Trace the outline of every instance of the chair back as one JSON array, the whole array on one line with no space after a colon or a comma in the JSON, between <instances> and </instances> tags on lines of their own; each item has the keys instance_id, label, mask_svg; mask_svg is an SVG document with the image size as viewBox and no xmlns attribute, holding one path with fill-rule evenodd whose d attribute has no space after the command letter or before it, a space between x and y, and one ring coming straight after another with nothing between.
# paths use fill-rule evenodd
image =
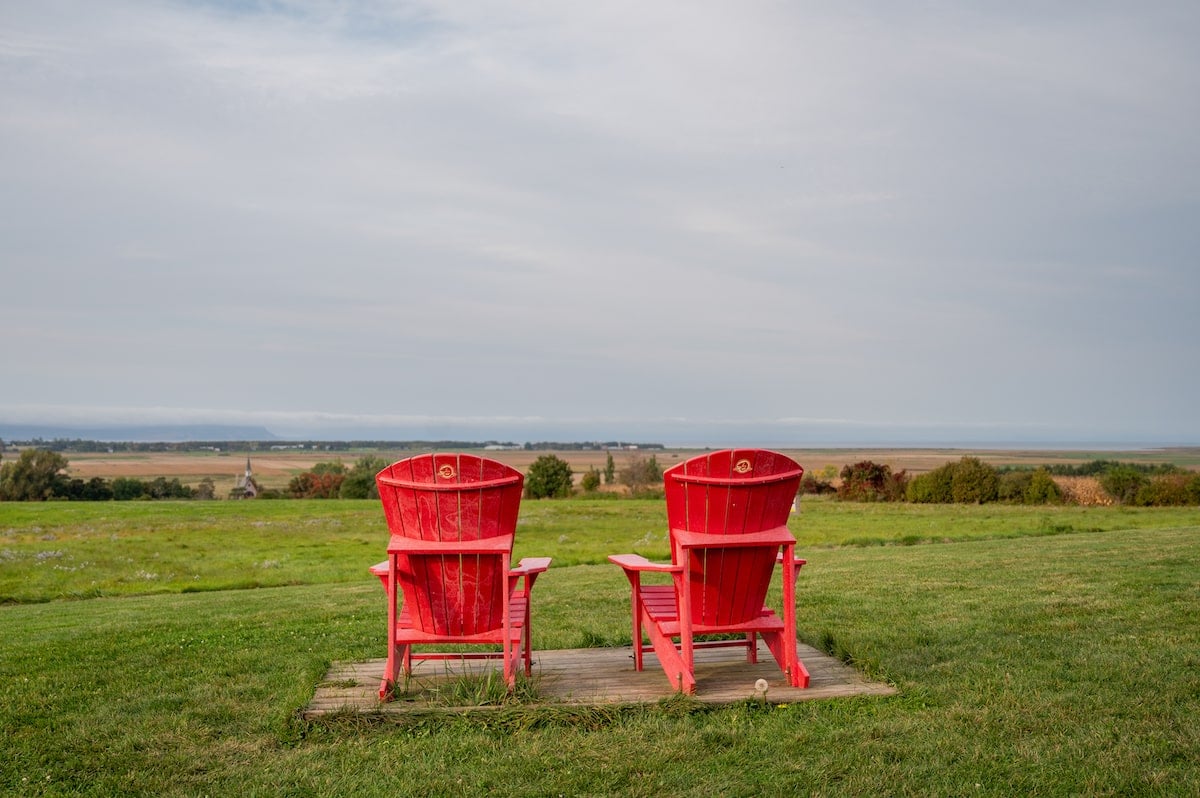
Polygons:
<instances>
[{"instance_id":1,"label":"chair back","mask_svg":"<svg viewBox=\"0 0 1200 798\"><path fill-rule=\"evenodd\" d=\"M804 472L801 466L783 454L761 449L719 450L695 457L665 470L664 483L669 527L672 531L672 561L688 567L693 623L709 625L736 624L751 620L760 614L779 550L779 545L692 549L685 564L673 531L678 530L716 535L741 535L786 526Z\"/></svg>"},{"instance_id":2,"label":"chair back","mask_svg":"<svg viewBox=\"0 0 1200 798\"><path fill-rule=\"evenodd\" d=\"M423 454L393 463L375 476L390 532L410 539L444 543L472 541L508 536L507 551L510 556L523 486L523 476L518 470L493 460L467 454ZM411 552L399 559L397 578L414 624L423 631L441 635L468 636L500 628L504 620L508 575L501 555L453 553L441 548L433 553Z\"/></svg>"}]
</instances>

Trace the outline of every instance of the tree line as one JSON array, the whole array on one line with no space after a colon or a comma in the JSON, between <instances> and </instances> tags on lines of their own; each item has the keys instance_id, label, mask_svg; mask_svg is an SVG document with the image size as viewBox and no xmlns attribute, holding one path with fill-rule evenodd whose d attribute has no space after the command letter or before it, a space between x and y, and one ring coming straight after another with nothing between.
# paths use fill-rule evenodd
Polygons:
<instances>
[{"instance_id":1,"label":"tree line","mask_svg":"<svg viewBox=\"0 0 1200 798\"><path fill-rule=\"evenodd\" d=\"M94 501L153 499L214 499L214 482L206 477L195 488L182 484L178 478L168 479L162 477L146 480L127 477L117 477L110 481L100 477L86 479L69 477L64 473L69 461L60 453L45 449L24 449L16 460L0 464L0 501L45 501L49 500Z\"/></svg>"},{"instance_id":2,"label":"tree line","mask_svg":"<svg viewBox=\"0 0 1200 798\"><path fill-rule=\"evenodd\" d=\"M956 462L950 462L929 472L911 477L903 470L894 472L887 464L864 461L844 466L840 473L840 484L835 487L832 482L807 473L801 484L801 492L811 494L835 494L840 500L927 503L974 503L1004 502L1022 504L1053 504L1067 502L1069 498L1053 477L1093 476L1112 502L1132 506L1175 506L1200 505L1200 475L1172 464L1146 464L1099 460L1077 465L997 468L975 457L965 456Z\"/></svg>"},{"instance_id":3,"label":"tree line","mask_svg":"<svg viewBox=\"0 0 1200 798\"><path fill-rule=\"evenodd\" d=\"M1169 464L1144 464L1097 460L1077 466L1044 466L1036 468L997 468L976 457L967 456L914 478L885 464L863 461L842 467L839 485L833 486L831 473L805 475L799 491L804 494L834 494L843 501L905 501L915 503L989 503L1054 504L1068 500L1053 476L1093 476L1113 502L1133 506L1200 505L1200 474ZM27 448L14 460L0 463L0 501L44 501L48 500L109 501L216 498L213 480L205 477L195 488L161 476L147 481L129 477L80 479L67 476L68 459L60 453L43 448ZM340 460L319 463L292 478L284 490L259 489L258 498L378 499L375 474L387 466L385 458L365 454L349 467ZM603 469L592 466L582 476L579 493L598 497L600 485L620 484L631 497L661 497L663 472L653 453L648 458L634 451L618 471L610 450ZM577 493L570 463L552 454L537 457L525 474L525 497L534 499L567 497Z\"/></svg>"},{"instance_id":4,"label":"tree line","mask_svg":"<svg viewBox=\"0 0 1200 798\"><path fill-rule=\"evenodd\" d=\"M205 477L194 487L184 484L177 478L159 477L147 480L121 476L110 480L95 476L87 480L69 477L66 473L69 462L63 454L47 449L31 448L23 450L15 460L0 463L0 501L102 501L208 499L216 498L213 479ZM378 498L374 475L388 464L382 458L364 456L350 469L340 462L318 463L312 469L293 478L285 491L262 490L257 493L262 498Z\"/></svg>"},{"instance_id":5,"label":"tree line","mask_svg":"<svg viewBox=\"0 0 1200 798\"><path fill-rule=\"evenodd\" d=\"M196 487L182 484L178 478L142 480L129 477L80 479L66 475L69 462L63 454L48 449L26 448L16 460L0 463L0 501L111 501L174 499L216 499L213 479L205 477ZM309 470L293 476L284 489L263 488L254 484L256 498L361 499L379 498L375 475L389 464L379 456L363 455L351 467L339 460L317 463ZM601 484L620 483L632 496L651 496L661 492L662 470L655 455L630 454L625 466L618 470L610 451L604 469L591 467L580 483L584 494L596 494ZM557 498L571 495L574 491L573 473L569 463L549 453L536 459L526 473L525 494L527 498ZM244 490L240 487L231 491L230 498L241 498Z\"/></svg>"}]
</instances>

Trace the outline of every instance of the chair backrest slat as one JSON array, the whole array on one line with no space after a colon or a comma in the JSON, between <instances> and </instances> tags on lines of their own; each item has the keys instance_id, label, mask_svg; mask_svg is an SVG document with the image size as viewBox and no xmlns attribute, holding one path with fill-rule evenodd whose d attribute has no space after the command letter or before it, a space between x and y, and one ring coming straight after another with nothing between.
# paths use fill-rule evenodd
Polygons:
<instances>
[{"instance_id":1,"label":"chair backrest slat","mask_svg":"<svg viewBox=\"0 0 1200 798\"><path fill-rule=\"evenodd\" d=\"M424 454L392 464L378 473L376 479L390 532L415 540L450 542L482 540L507 535L510 554L524 479L517 470L496 461L467 454ZM438 554L411 554L401 558L400 586L415 625L424 631L450 635L471 635L500 628L504 619L504 592L508 585L500 555Z\"/></svg>"},{"instance_id":2,"label":"chair backrest slat","mask_svg":"<svg viewBox=\"0 0 1200 798\"><path fill-rule=\"evenodd\" d=\"M663 474L669 528L720 535L739 535L785 526L804 470L791 459L779 453L758 449L736 449L707 453L671 467ZM672 541L672 562L687 565L692 586L692 616L696 622L716 625L743 622L754 618L761 611L775 563L778 546L717 548L694 552L686 564L673 536Z\"/></svg>"}]
</instances>

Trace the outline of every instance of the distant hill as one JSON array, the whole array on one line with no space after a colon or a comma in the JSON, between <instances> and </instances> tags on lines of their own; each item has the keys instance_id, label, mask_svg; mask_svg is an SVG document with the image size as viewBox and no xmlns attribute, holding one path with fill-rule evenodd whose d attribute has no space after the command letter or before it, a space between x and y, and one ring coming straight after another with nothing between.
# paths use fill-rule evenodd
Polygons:
<instances>
[{"instance_id":1,"label":"distant hill","mask_svg":"<svg viewBox=\"0 0 1200 798\"><path fill-rule=\"evenodd\" d=\"M40 439L45 441L62 440L86 440L112 442L173 442L196 441L262 441L275 440L279 437L262 426L199 424L191 425L136 425L77 427L48 424L8 424L0 421L0 441L26 441Z\"/></svg>"}]
</instances>

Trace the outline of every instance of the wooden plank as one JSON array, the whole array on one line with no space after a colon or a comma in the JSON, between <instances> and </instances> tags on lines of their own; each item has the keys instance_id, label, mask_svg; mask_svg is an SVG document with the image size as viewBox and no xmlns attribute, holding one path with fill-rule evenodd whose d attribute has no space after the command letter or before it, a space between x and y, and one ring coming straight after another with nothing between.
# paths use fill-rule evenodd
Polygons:
<instances>
[{"instance_id":1,"label":"wooden plank","mask_svg":"<svg viewBox=\"0 0 1200 798\"><path fill-rule=\"evenodd\" d=\"M854 669L807 646L799 646L800 656L812 676L809 689L789 687L765 645L760 644L758 664L747 663L741 653L730 649L709 649L696 651L697 701L710 704L725 704L759 697L754 683L763 678L769 686L763 700L776 703L855 696L887 696L898 692L891 685L869 681ZM646 654L643 672L634 671L631 647L534 651L534 671L542 706L602 706L656 702L674 694L653 653ZM489 708L483 707L459 708L434 707L430 702L418 700L379 703L377 692L386 661L381 659L366 662L334 663L303 713L306 718L344 712L387 715L442 710L455 712ZM447 660L415 663L413 683L427 689L466 673L483 673L500 668L498 663L478 660Z\"/></svg>"}]
</instances>

